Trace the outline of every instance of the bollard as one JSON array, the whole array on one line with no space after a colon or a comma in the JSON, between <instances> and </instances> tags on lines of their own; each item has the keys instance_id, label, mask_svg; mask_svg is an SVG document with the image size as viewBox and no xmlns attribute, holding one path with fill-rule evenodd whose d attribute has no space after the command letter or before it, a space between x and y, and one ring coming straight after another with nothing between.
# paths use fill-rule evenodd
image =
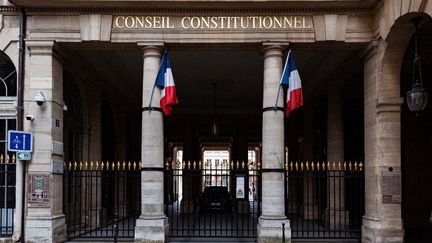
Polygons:
<instances>
[{"instance_id":1,"label":"bollard","mask_svg":"<svg viewBox=\"0 0 432 243\"><path fill-rule=\"evenodd\" d=\"M282 223L282 243L285 243L285 223Z\"/></svg>"}]
</instances>

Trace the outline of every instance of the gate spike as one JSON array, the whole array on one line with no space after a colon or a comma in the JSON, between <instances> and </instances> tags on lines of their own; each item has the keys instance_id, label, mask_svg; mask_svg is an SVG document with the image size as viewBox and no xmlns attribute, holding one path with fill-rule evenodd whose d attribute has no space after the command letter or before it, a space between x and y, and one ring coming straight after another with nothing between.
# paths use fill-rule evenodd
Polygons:
<instances>
[{"instance_id":1,"label":"gate spike","mask_svg":"<svg viewBox=\"0 0 432 243\"><path fill-rule=\"evenodd\" d=\"M16 158L14 153L12 156L12 163L15 163L16 162Z\"/></svg>"},{"instance_id":2,"label":"gate spike","mask_svg":"<svg viewBox=\"0 0 432 243\"><path fill-rule=\"evenodd\" d=\"M10 158L9 154L6 155L6 159L5 163L9 163Z\"/></svg>"},{"instance_id":3,"label":"gate spike","mask_svg":"<svg viewBox=\"0 0 432 243\"><path fill-rule=\"evenodd\" d=\"M325 171L326 169L324 160L321 165L322 165L322 170ZM328 168L327 167L327 169L328 169Z\"/></svg>"},{"instance_id":4,"label":"gate spike","mask_svg":"<svg viewBox=\"0 0 432 243\"><path fill-rule=\"evenodd\" d=\"M293 162L291 160L290 165L290 170L293 171Z\"/></svg>"},{"instance_id":5,"label":"gate spike","mask_svg":"<svg viewBox=\"0 0 432 243\"><path fill-rule=\"evenodd\" d=\"M115 162L113 162L115 161L111 162L111 170L114 171L115 169Z\"/></svg>"},{"instance_id":6,"label":"gate spike","mask_svg":"<svg viewBox=\"0 0 432 243\"><path fill-rule=\"evenodd\" d=\"M345 172L347 168L347 165L346 160L343 165L344 169Z\"/></svg>"},{"instance_id":7,"label":"gate spike","mask_svg":"<svg viewBox=\"0 0 432 243\"><path fill-rule=\"evenodd\" d=\"M79 170L82 170L83 164L80 160L79 165Z\"/></svg>"},{"instance_id":8,"label":"gate spike","mask_svg":"<svg viewBox=\"0 0 432 243\"><path fill-rule=\"evenodd\" d=\"M306 161L306 171L309 171L309 163L310 162Z\"/></svg>"},{"instance_id":9,"label":"gate spike","mask_svg":"<svg viewBox=\"0 0 432 243\"><path fill-rule=\"evenodd\" d=\"M243 160L242 162L241 166L242 164L242 169L246 168L245 167L245 162Z\"/></svg>"},{"instance_id":10,"label":"gate spike","mask_svg":"<svg viewBox=\"0 0 432 243\"><path fill-rule=\"evenodd\" d=\"M97 160L95 163L96 168L94 169L99 170L99 162Z\"/></svg>"},{"instance_id":11,"label":"gate spike","mask_svg":"<svg viewBox=\"0 0 432 243\"><path fill-rule=\"evenodd\" d=\"M234 162L232 160L231 162L231 170L233 170L234 166Z\"/></svg>"},{"instance_id":12,"label":"gate spike","mask_svg":"<svg viewBox=\"0 0 432 243\"><path fill-rule=\"evenodd\" d=\"M320 171L320 163L318 162L316 163L317 167L317 171Z\"/></svg>"},{"instance_id":13,"label":"gate spike","mask_svg":"<svg viewBox=\"0 0 432 243\"><path fill-rule=\"evenodd\" d=\"M3 159L3 154L1 154L0 157L0 163L3 163L4 157Z\"/></svg>"},{"instance_id":14,"label":"gate spike","mask_svg":"<svg viewBox=\"0 0 432 243\"><path fill-rule=\"evenodd\" d=\"M358 165L356 161L354 164L354 168L356 172L357 171L357 167Z\"/></svg>"},{"instance_id":15,"label":"gate spike","mask_svg":"<svg viewBox=\"0 0 432 243\"><path fill-rule=\"evenodd\" d=\"M349 171L352 171L352 162L350 161L348 165L349 169Z\"/></svg>"},{"instance_id":16,"label":"gate spike","mask_svg":"<svg viewBox=\"0 0 432 243\"><path fill-rule=\"evenodd\" d=\"M362 171L363 169L363 163L361 161L359 164L359 170Z\"/></svg>"},{"instance_id":17,"label":"gate spike","mask_svg":"<svg viewBox=\"0 0 432 243\"><path fill-rule=\"evenodd\" d=\"M133 169L135 172L136 168L137 165L135 161L133 163Z\"/></svg>"},{"instance_id":18,"label":"gate spike","mask_svg":"<svg viewBox=\"0 0 432 243\"><path fill-rule=\"evenodd\" d=\"M72 166L72 162L70 162L68 164L69 168L68 168L70 172Z\"/></svg>"},{"instance_id":19,"label":"gate spike","mask_svg":"<svg viewBox=\"0 0 432 243\"><path fill-rule=\"evenodd\" d=\"M255 169L260 170L261 168L261 162L258 162L257 164L257 168Z\"/></svg>"},{"instance_id":20,"label":"gate spike","mask_svg":"<svg viewBox=\"0 0 432 243\"><path fill-rule=\"evenodd\" d=\"M121 164L119 163L121 162L117 161L117 171L121 170L120 169Z\"/></svg>"},{"instance_id":21,"label":"gate spike","mask_svg":"<svg viewBox=\"0 0 432 243\"><path fill-rule=\"evenodd\" d=\"M313 160L311 163L311 170L314 171L314 167L315 167Z\"/></svg>"},{"instance_id":22,"label":"gate spike","mask_svg":"<svg viewBox=\"0 0 432 243\"><path fill-rule=\"evenodd\" d=\"M124 171L126 166L126 162L124 161L123 160L122 167L123 172Z\"/></svg>"},{"instance_id":23,"label":"gate spike","mask_svg":"<svg viewBox=\"0 0 432 243\"><path fill-rule=\"evenodd\" d=\"M101 169L103 172L104 168L104 162L102 160L101 165Z\"/></svg>"},{"instance_id":24,"label":"gate spike","mask_svg":"<svg viewBox=\"0 0 432 243\"><path fill-rule=\"evenodd\" d=\"M331 170L331 165L330 161L327 161L327 170Z\"/></svg>"},{"instance_id":25,"label":"gate spike","mask_svg":"<svg viewBox=\"0 0 432 243\"><path fill-rule=\"evenodd\" d=\"M189 162L188 160L188 164L187 167L188 165L188 170L190 170L191 164L190 160Z\"/></svg>"},{"instance_id":26,"label":"gate spike","mask_svg":"<svg viewBox=\"0 0 432 243\"><path fill-rule=\"evenodd\" d=\"M298 171L298 162L296 160L295 167L296 171Z\"/></svg>"},{"instance_id":27,"label":"gate spike","mask_svg":"<svg viewBox=\"0 0 432 243\"><path fill-rule=\"evenodd\" d=\"M341 170L342 168L342 164L340 160L338 163L338 170Z\"/></svg>"},{"instance_id":28,"label":"gate spike","mask_svg":"<svg viewBox=\"0 0 432 243\"><path fill-rule=\"evenodd\" d=\"M140 161L139 160L138 166L138 170L141 170L142 166L142 162Z\"/></svg>"},{"instance_id":29,"label":"gate spike","mask_svg":"<svg viewBox=\"0 0 432 243\"><path fill-rule=\"evenodd\" d=\"M239 169L239 161L237 159L236 165L236 169Z\"/></svg>"},{"instance_id":30,"label":"gate spike","mask_svg":"<svg viewBox=\"0 0 432 243\"><path fill-rule=\"evenodd\" d=\"M198 166L199 164L199 168L201 171L202 167L202 161L200 159Z\"/></svg>"},{"instance_id":31,"label":"gate spike","mask_svg":"<svg viewBox=\"0 0 432 243\"><path fill-rule=\"evenodd\" d=\"M88 170L89 166L89 164L86 160L85 163L85 168L84 166L85 170Z\"/></svg>"},{"instance_id":32,"label":"gate spike","mask_svg":"<svg viewBox=\"0 0 432 243\"><path fill-rule=\"evenodd\" d=\"M128 163L128 168L127 166L128 170L129 172L131 167L131 162L129 160Z\"/></svg>"},{"instance_id":33,"label":"gate spike","mask_svg":"<svg viewBox=\"0 0 432 243\"><path fill-rule=\"evenodd\" d=\"M303 171L304 167L304 162L302 162L300 163L301 171Z\"/></svg>"},{"instance_id":34,"label":"gate spike","mask_svg":"<svg viewBox=\"0 0 432 243\"><path fill-rule=\"evenodd\" d=\"M286 160L284 167L284 168L287 172L288 168L288 162Z\"/></svg>"},{"instance_id":35,"label":"gate spike","mask_svg":"<svg viewBox=\"0 0 432 243\"><path fill-rule=\"evenodd\" d=\"M169 170L169 163L168 160L165 164L166 170Z\"/></svg>"},{"instance_id":36,"label":"gate spike","mask_svg":"<svg viewBox=\"0 0 432 243\"><path fill-rule=\"evenodd\" d=\"M196 161L194 161L193 164L193 168L195 171L196 167Z\"/></svg>"},{"instance_id":37,"label":"gate spike","mask_svg":"<svg viewBox=\"0 0 432 243\"><path fill-rule=\"evenodd\" d=\"M93 169L94 164L92 160L90 163L90 170L94 170Z\"/></svg>"}]
</instances>

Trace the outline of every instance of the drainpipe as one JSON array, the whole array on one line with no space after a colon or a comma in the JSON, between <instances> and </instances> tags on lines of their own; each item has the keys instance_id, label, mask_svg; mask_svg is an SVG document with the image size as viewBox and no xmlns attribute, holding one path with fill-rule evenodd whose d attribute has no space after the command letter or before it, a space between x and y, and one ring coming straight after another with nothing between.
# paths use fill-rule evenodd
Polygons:
<instances>
[{"instance_id":1,"label":"drainpipe","mask_svg":"<svg viewBox=\"0 0 432 243\"><path fill-rule=\"evenodd\" d=\"M24 127L23 125L24 111L23 105L24 101L24 95L25 53L25 41L24 43L26 28L26 14L24 9L20 7L19 11L20 15L19 46L18 75L17 79L18 83L17 106L17 130L23 131ZM15 214L14 233L12 237L14 241L24 242L24 236L25 194L25 185L26 163L22 161L17 160L16 171L16 193Z\"/></svg>"}]
</instances>

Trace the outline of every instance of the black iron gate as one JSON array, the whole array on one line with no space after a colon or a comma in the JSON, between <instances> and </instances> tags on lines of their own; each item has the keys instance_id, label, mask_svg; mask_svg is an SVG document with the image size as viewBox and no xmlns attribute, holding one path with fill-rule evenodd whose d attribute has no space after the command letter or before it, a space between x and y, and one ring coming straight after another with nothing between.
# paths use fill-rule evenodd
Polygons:
<instances>
[{"instance_id":1,"label":"black iron gate","mask_svg":"<svg viewBox=\"0 0 432 243\"><path fill-rule=\"evenodd\" d=\"M7 237L13 234L14 221L13 219L15 211L15 182L16 170L15 155L7 155L3 158L3 154L0 154L0 237Z\"/></svg>"},{"instance_id":2,"label":"black iron gate","mask_svg":"<svg viewBox=\"0 0 432 243\"><path fill-rule=\"evenodd\" d=\"M69 240L79 238L100 238L111 239L115 241L120 238L126 238L133 239L134 235L135 220L140 215L141 200L140 185L141 177L140 168L142 163L130 162L70 162L65 164L64 173L64 188L63 209L66 216L67 232L67 237Z\"/></svg>"},{"instance_id":3,"label":"black iron gate","mask_svg":"<svg viewBox=\"0 0 432 243\"><path fill-rule=\"evenodd\" d=\"M257 233L256 229L261 210L260 206L261 196L261 178L258 166L237 162L222 161L215 164L205 164L193 162L178 162L171 165L167 164L165 174L165 196L166 214L169 219L169 237L200 237L255 238Z\"/></svg>"},{"instance_id":4,"label":"black iron gate","mask_svg":"<svg viewBox=\"0 0 432 243\"><path fill-rule=\"evenodd\" d=\"M286 172L286 213L290 222L293 239L360 239L362 218L364 214L364 174L362 162L296 162L291 162L285 164Z\"/></svg>"}]
</instances>

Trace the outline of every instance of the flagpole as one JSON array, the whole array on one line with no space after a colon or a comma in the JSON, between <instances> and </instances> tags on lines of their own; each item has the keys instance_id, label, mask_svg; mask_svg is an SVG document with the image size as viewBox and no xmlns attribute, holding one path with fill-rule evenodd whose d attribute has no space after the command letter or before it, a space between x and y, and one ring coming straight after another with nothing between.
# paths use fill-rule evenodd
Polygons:
<instances>
[{"instance_id":1,"label":"flagpole","mask_svg":"<svg viewBox=\"0 0 432 243\"><path fill-rule=\"evenodd\" d=\"M282 82L281 82L284 75L288 60L290 55L291 49L290 49L287 55L287 58L286 58L283 70L281 77L280 86L279 84L278 90L276 95L276 99L274 109L275 113L277 110L277 105L280 91L282 84Z\"/></svg>"},{"instance_id":2,"label":"flagpole","mask_svg":"<svg viewBox=\"0 0 432 243\"><path fill-rule=\"evenodd\" d=\"M274 109L275 113L277 111L277 107L278 99L280 91L282 85L280 84L278 88L277 95L276 94L276 99Z\"/></svg>"},{"instance_id":3,"label":"flagpole","mask_svg":"<svg viewBox=\"0 0 432 243\"><path fill-rule=\"evenodd\" d=\"M151 105L154 92L156 85L156 81L157 77L156 77L152 90L151 95L149 101L148 108L149 106L149 113L151 113L152 109ZM165 54L168 51L165 49L162 59L159 66L159 70L160 70L160 66L161 67L164 60ZM159 74L159 71L158 72Z\"/></svg>"}]
</instances>

